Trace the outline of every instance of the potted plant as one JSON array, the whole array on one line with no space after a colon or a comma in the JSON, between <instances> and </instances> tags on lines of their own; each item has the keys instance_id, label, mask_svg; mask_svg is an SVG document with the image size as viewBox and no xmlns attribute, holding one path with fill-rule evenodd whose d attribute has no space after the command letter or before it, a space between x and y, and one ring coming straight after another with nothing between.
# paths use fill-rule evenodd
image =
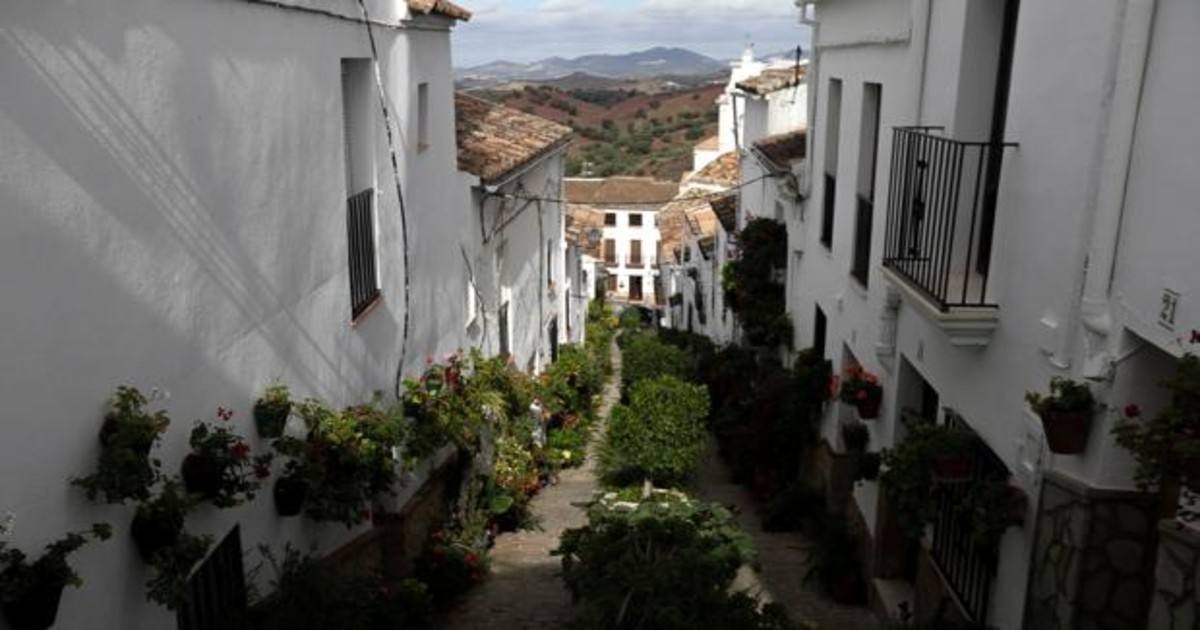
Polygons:
<instances>
[{"instance_id":1,"label":"potted plant","mask_svg":"<svg viewBox=\"0 0 1200 630\"><path fill-rule=\"evenodd\" d=\"M253 413L258 434L263 438L278 438L282 435L292 408L289 389L287 385L282 383L274 383L265 389L264 394L255 402Z\"/></svg>"},{"instance_id":2,"label":"potted plant","mask_svg":"<svg viewBox=\"0 0 1200 630\"><path fill-rule=\"evenodd\" d=\"M143 500L149 496L151 487L157 478L159 462L149 456L152 447L171 422L163 410L152 413L144 409L151 401L136 388L121 385L110 400L99 435L101 450L95 472L87 477L73 479L72 484L84 489L89 499L94 501L101 496L108 504L120 504L130 499Z\"/></svg>"},{"instance_id":3,"label":"potted plant","mask_svg":"<svg viewBox=\"0 0 1200 630\"><path fill-rule=\"evenodd\" d=\"M195 505L195 500L185 492L178 481L174 479L166 479L157 495L139 505L131 524L130 531L140 555L145 562L149 563L159 551L172 545L177 541L183 529L186 515Z\"/></svg>"},{"instance_id":4,"label":"potted plant","mask_svg":"<svg viewBox=\"0 0 1200 630\"><path fill-rule=\"evenodd\" d=\"M846 369L841 380L840 399L844 402L855 407L861 419L870 420L878 418L882 401L883 390L877 376L868 372L857 364Z\"/></svg>"},{"instance_id":5,"label":"potted plant","mask_svg":"<svg viewBox=\"0 0 1200 630\"><path fill-rule=\"evenodd\" d=\"M181 474L188 493L196 494L220 508L230 508L253 499L263 479L269 476L273 456L268 453L251 458L251 450L242 437L227 426L233 416L233 411L220 407L217 412L217 417L222 424L212 425L198 421L192 431L189 440L192 452L183 459Z\"/></svg>"},{"instance_id":6,"label":"potted plant","mask_svg":"<svg viewBox=\"0 0 1200 630\"><path fill-rule=\"evenodd\" d=\"M1041 419L1049 448L1056 454L1080 454L1086 449L1091 419L1095 406L1095 400L1086 384L1060 377L1054 377L1050 383L1050 393L1045 395L1030 391L1026 395L1026 400Z\"/></svg>"},{"instance_id":7,"label":"potted plant","mask_svg":"<svg viewBox=\"0 0 1200 630\"><path fill-rule=\"evenodd\" d=\"M966 522L970 540L977 548L993 553L998 552L998 546L1006 528L1024 525L1028 504L1028 499L1024 491L1006 481L998 480L986 480L974 484L957 507L956 514Z\"/></svg>"},{"instance_id":8,"label":"potted plant","mask_svg":"<svg viewBox=\"0 0 1200 630\"><path fill-rule=\"evenodd\" d=\"M881 468L882 459L880 453L870 452L865 452L857 455L854 464L854 481L874 481L878 480Z\"/></svg>"},{"instance_id":9,"label":"potted plant","mask_svg":"<svg viewBox=\"0 0 1200 630\"><path fill-rule=\"evenodd\" d=\"M147 600L157 603L171 610L177 610L186 600L187 586L188 580L195 565L204 559L213 543L212 537L194 535L182 529L171 544L158 550L148 563L154 571L146 582Z\"/></svg>"},{"instance_id":10,"label":"potted plant","mask_svg":"<svg viewBox=\"0 0 1200 630\"><path fill-rule=\"evenodd\" d=\"M860 605L866 601L866 584L861 561L859 543L855 535L851 532L849 523L842 519L832 519L824 525L820 538L820 544L812 546L812 554L809 558L809 568L805 577L805 581L819 580L829 595L835 602L845 605Z\"/></svg>"},{"instance_id":11,"label":"potted plant","mask_svg":"<svg viewBox=\"0 0 1200 630\"><path fill-rule=\"evenodd\" d=\"M1157 485L1164 496L1164 516L1174 515L1178 497L1171 497L1182 482L1194 491L1200 489L1200 357L1188 353L1179 360L1175 374L1161 384L1171 395L1167 405L1151 418L1145 418L1139 405L1129 404L1124 409L1125 419L1114 427L1112 431L1118 443L1132 454L1137 463L1135 478L1139 486L1145 490Z\"/></svg>"},{"instance_id":12,"label":"potted plant","mask_svg":"<svg viewBox=\"0 0 1200 630\"><path fill-rule=\"evenodd\" d=\"M273 491L273 496L278 516L289 517L298 516L302 511L307 490L307 486L301 474L295 471L281 477L276 481Z\"/></svg>"},{"instance_id":13,"label":"potted plant","mask_svg":"<svg viewBox=\"0 0 1200 630\"><path fill-rule=\"evenodd\" d=\"M971 433L942 426L940 426L929 436L928 455L934 481L945 483L965 481L970 478L973 468L971 457L971 452L978 439Z\"/></svg>"},{"instance_id":14,"label":"potted plant","mask_svg":"<svg viewBox=\"0 0 1200 630\"><path fill-rule=\"evenodd\" d=\"M868 427L864 424L860 422L841 424L841 433L844 446L847 452L856 453L863 453L866 449L869 443L870 435Z\"/></svg>"},{"instance_id":15,"label":"potted plant","mask_svg":"<svg viewBox=\"0 0 1200 630\"><path fill-rule=\"evenodd\" d=\"M7 623L12 630L43 630L54 625L62 593L66 586L79 587L83 582L67 561L68 557L86 544L89 538L106 541L111 535L111 526L99 522L87 530L68 534L63 538L47 545L44 554L31 563L21 551L7 548L0 542L0 566L4 567L0 572L0 608Z\"/></svg>"}]
</instances>

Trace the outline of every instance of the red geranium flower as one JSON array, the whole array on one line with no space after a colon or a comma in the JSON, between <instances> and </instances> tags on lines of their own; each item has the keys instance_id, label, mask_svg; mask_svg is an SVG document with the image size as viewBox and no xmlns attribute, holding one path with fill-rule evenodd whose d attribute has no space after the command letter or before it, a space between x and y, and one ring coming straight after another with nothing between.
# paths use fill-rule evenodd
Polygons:
<instances>
[{"instance_id":1,"label":"red geranium flower","mask_svg":"<svg viewBox=\"0 0 1200 630\"><path fill-rule=\"evenodd\" d=\"M1124 407L1124 413L1127 418L1135 418L1141 416L1141 409L1137 404L1131 403Z\"/></svg>"},{"instance_id":2,"label":"red geranium flower","mask_svg":"<svg viewBox=\"0 0 1200 630\"><path fill-rule=\"evenodd\" d=\"M251 448L243 442L236 442L230 449L231 454L235 460L242 461L248 457Z\"/></svg>"},{"instance_id":3,"label":"red geranium flower","mask_svg":"<svg viewBox=\"0 0 1200 630\"><path fill-rule=\"evenodd\" d=\"M480 564L480 560L478 555L472 552L465 555L465 561L468 566L473 568L477 568Z\"/></svg>"}]
</instances>

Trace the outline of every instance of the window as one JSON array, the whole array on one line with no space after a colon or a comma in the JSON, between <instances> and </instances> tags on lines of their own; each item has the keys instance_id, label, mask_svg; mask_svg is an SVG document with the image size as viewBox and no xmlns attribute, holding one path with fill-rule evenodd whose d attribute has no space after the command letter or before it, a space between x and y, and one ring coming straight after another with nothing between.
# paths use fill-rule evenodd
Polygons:
<instances>
[{"instance_id":1,"label":"window","mask_svg":"<svg viewBox=\"0 0 1200 630\"><path fill-rule=\"evenodd\" d=\"M640 213L631 213L629 216L629 227L642 227L643 223L643 215Z\"/></svg>"},{"instance_id":2,"label":"window","mask_svg":"<svg viewBox=\"0 0 1200 630\"><path fill-rule=\"evenodd\" d=\"M611 292L615 292L618 288L618 278L614 275L609 275L606 279L606 290Z\"/></svg>"},{"instance_id":3,"label":"window","mask_svg":"<svg viewBox=\"0 0 1200 630\"><path fill-rule=\"evenodd\" d=\"M352 320L358 320L380 296L376 254L376 236L374 210L375 193L374 188L375 167L374 148L374 111L371 100L372 89L370 60L345 58L342 62L342 85L344 129L345 171L347 191L348 262Z\"/></svg>"},{"instance_id":4,"label":"window","mask_svg":"<svg viewBox=\"0 0 1200 630\"><path fill-rule=\"evenodd\" d=\"M548 333L550 344L551 362L555 362L558 360L559 352L559 339L558 320L556 316L550 322Z\"/></svg>"},{"instance_id":5,"label":"window","mask_svg":"<svg viewBox=\"0 0 1200 630\"><path fill-rule=\"evenodd\" d=\"M616 241L613 239L605 239L604 244L604 260L607 265L614 266L617 264L616 248Z\"/></svg>"},{"instance_id":6,"label":"window","mask_svg":"<svg viewBox=\"0 0 1200 630\"><path fill-rule=\"evenodd\" d=\"M827 249L832 249L836 203L838 154L840 136L839 132L841 109L842 83L840 79L830 79L826 119L827 132L825 150L825 185L823 195L823 219L821 229L820 241Z\"/></svg>"},{"instance_id":7,"label":"window","mask_svg":"<svg viewBox=\"0 0 1200 630\"><path fill-rule=\"evenodd\" d=\"M509 329L509 302L505 301L499 308L498 319L500 355L511 355Z\"/></svg>"},{"instance_id":8,"label":"window","mask_svg":"<svg viewBox=\"0 0 1200 630\"><path fill-rule=\"evenodd\" d=\"M641 251L642 245L642 241L638 240L632 240L630 243L630 251L629 266L634 267L640 267L642 264L642 255Z\"/></svg>"},{"instance_id":9,"label":"window","mask_svg":"<svg viewBox=\"0 0 1200 630\"><path fill-rule=\"evenodd\" d=\"M547 240L546 249L546 267L547 287L553 287L554 283L554 261L553 240Z\"/></svg>"},{"instance_id":10,"label":"window","mask_svg":"<svg viewBox=\"0 0 1200 630\"><path fill-rule=\"evenodd\" d=\"M210 630L245 627L247 607L245 576L239 526L235 526L186 583L184 604L177 611L177 627L181 630Z\"/></svg>"},{"instance_id":11,"label":"window","mask_svg":"<svg viewBox=\"0 0 1200 630\"><path fill-rule=\"evenodd\" d=\"M817 304L815 311L813 342L812 346L822 358L826 356L825 348L827 337L827 321L826 316L822 309Z\"/></svg>"},{"instance_id":12,"label":"window","mask_svg":"<svg viewBox=\"0 0 1200 630\"><path fill-rule=\"evenodd\" d=\"M605 218L604 225L610 227L615 227L617 224L617 217L615 213L606 213Z\"/></svg>"},{"instance_id":13,"label":"window","mask_svg":"<svg viewBox=\"0 0 1200 630\"><path fill-rule=\"evenodd\" d=\"M856 222L854 248L851 272L852 277L865 287L869 285L869 276L876 172L880 125L881 85L877 83L864 83L864 90L857 187Z\"/></svg>"},{"instance_id":14,"label":"window","mask_svg":"<svg viewBox=\"0 0 1200 630\"><path fill-rule=\"evenodd\" d=\"M633 301L643 301L643 280L642 276L631 276L629 280L629 299Z\"/></svg>"},{"instance_id":15,"label":"window","mask_svg":"<svg viewBox=\"0 0 1200 630\"><path fill-rule=\"evenodd\" d=\"M418 86L418 96L417 100L418 108L418 151L424 151L430 147L429 128L429 117L430 113L429 96L429 88L428 83L420 83Z\"/></svg>"}]
</instances>

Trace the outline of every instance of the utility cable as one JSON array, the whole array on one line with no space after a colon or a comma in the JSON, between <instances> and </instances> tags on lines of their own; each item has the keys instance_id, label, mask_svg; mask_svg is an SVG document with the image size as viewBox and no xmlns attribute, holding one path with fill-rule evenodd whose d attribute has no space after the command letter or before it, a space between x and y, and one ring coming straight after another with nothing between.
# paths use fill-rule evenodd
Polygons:
<instances>
[{"instance_id":1,"label":"utility cable","mask_svg":"<svg viewBox=\"0 0 1200 630\"><path fill-rule=\"evenodd\" d=\"M605 207L648 206L656 205L661 206L675 202L708 200L713 201L722 199L737 191L764 180L781 177L782 173L769 173L729 188L691 197L678 197L666 200L610 202L596 201L589 202L573 201L561 198L542 196L530 196L518 194L502 193L487 193L491 197L532 202L538 202L557 203L578 206Z\"/></svg>"},{"instance_id":2,"label":"utility cable","mask_svg":"<svg viewBox=\"0 0 1200 630\"><path fill-rule=\"evenodd\" d=\"M379 96L379 102L383 115L397 195L401 222L404 274L404 313L400 354L396 371L394 387L394 394L397 399L401 399L401 388L410 330L411 306L411 276L408 231L405 203L393 133L387 95L384 87L376 42L373 32L372 24L364 0L358 0L370 46L376 83Z\"/></svg>"}]
</instances>

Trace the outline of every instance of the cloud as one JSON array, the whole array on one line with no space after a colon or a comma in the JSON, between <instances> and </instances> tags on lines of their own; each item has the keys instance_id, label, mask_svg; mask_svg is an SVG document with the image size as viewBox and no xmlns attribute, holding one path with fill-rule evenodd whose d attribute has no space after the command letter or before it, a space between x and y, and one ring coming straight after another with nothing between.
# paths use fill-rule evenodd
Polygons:
<instances>
[{"instance_id":1,"label":"cloud","mask_svg":"<svg viewBox=\"0 0 1200 630\"><path fill-rule=\"evenodd\" d=\"M735 58L750 40L760 52L771 53L786 50L808 42L808 32L798 25L796 10L792 0L479 0L469 5L475 14L471 22L457 26L453 40L456 66L470 66L497 60L526 62L553 56L571 57L591 53L619 53L659 46L679 46L718 58Z\"/></svg>"}]
</instances>

